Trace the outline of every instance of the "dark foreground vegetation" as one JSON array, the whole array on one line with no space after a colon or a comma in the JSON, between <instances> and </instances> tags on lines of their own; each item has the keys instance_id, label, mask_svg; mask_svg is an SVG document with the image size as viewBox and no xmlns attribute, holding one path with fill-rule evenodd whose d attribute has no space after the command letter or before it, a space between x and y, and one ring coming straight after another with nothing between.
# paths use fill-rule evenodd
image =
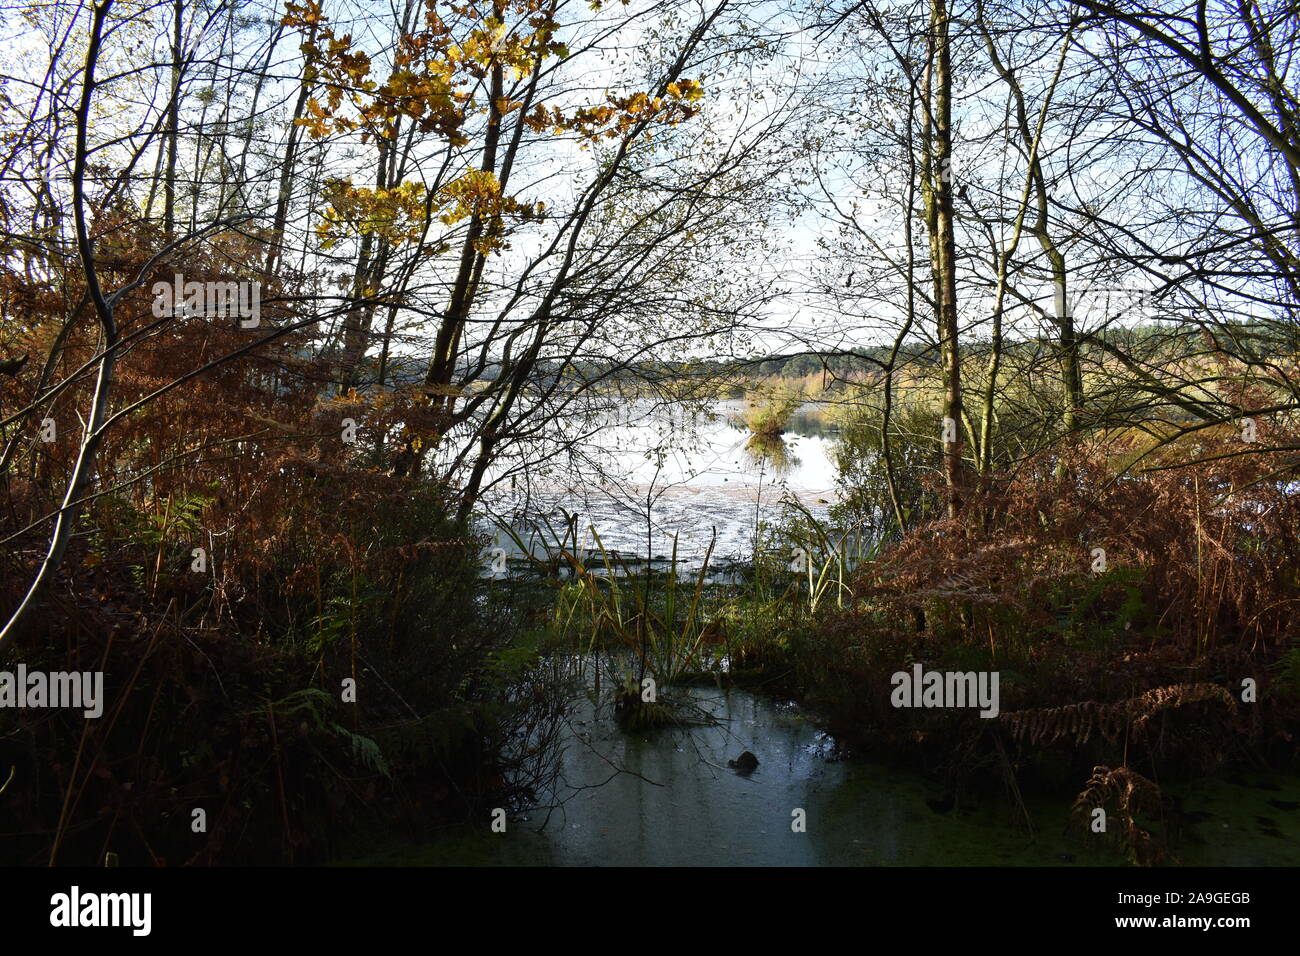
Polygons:
<instances>
[{"instance_id":1,"label":"dark foreground vegetation","mask_svg":"<svg viewBox=\"0 0 1300 956\"><path fill-rule=\"evenodd\" d=\"M185 467L150 467L229 429L238 416L240 434L267 435L259 399L274 405L275 429L301 436L335 426L296 395L283 368L268 374L264 390L243 389L237 411L216 376L214 390L174 391L103 452L100 465L110 473L148 475L88 503L57 580L21 640L28 669L104 671L106 708L100 720L83 720L79 711L9 710L0 755L7 776L5 860L30 863L99 861L109 852L125 865L323 860L357 822L446 819L522 800L521 758L510 758L511 742L554 705L532 692L526 665L512 663L523 624L516 607L481 599L479 544L457 531L446 499L435 486L386 476L369 466L370 454L335 455L327 442L296 437L261 445L264 455L216 454ZM40 513L40 474L15 483L11 515ZM16 550L5 566L3 603L16 608L27 580ZM38 463L46 475L61 467L52 454ZM122 377L124 399L137 380L129 368ZM193 810L204 810L205 829L195 833ZM200 568L194 548L208 555Z\"/></svg>"}]
</instances>

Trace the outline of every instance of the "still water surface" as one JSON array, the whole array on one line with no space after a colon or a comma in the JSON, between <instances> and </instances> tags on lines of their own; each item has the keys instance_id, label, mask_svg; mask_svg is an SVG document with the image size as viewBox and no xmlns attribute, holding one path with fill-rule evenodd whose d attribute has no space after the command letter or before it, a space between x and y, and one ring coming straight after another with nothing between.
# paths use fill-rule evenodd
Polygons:
<instances>
[{"instance_id":1,"label":"still water surface","mask_svg":"<svg viewBox=\"0 0 1300 956\"><path fill-rule=\"evenodd\" d=\"M757 865L940 866L985 865L1071 866L1124 865L1123 855L1097 847L1094 838L1069 827L1069 801L1029 801L1035 834L1029 835L1019 808L992 798L979 805L947 807L940 790L916 774L837 757L833 743L794 707L743 691L693 688L681 691L718 718L720 724L645 735L627 735L615 728L607 704L598 712L584 701L570 724L562 760L562 784L548 797L560 807L533 809L510 819L505 833L492 833L488 825L456 828L429 842L382 849L358 863L417 865ZM1186 834L1174 852L1184 864L1285 866L1300 863L1300 778L1268 777L1198 782L1166 789L1181 800ZM747 777L728 768L727 761L748 749L761 761ZM806 833L793 831L794 810L804 810Z\"/></svg>"},{"instance_id":2,"label":"still water surface","mask_svg":"<svg viewBox=\"0 0 1300 956\"><path fill-rule=\"evenodd\" d=\"M793 497L821 522L829 521L829 510L835 499L834 436L816 406L808 405L791 417L778 460L747 449L751 435L739 420L746 407L742 401L718 401L702 414L691 415L635 402L607 418L590 453L599 469L562 471L532 482L498 486L485 502L497 516L509 517L512 526L537 554L554 538L550 529L563 529L567 515L576 515L581 547L594 551L598 544L623 556L662 562L672 555L675 540L681 570L696 569L713 541L712 567L752 559L757 525L781 521L783 498ZM492 545L519 557L519 549L509 536L497 530Z\"/></svg>"}]
</instances>

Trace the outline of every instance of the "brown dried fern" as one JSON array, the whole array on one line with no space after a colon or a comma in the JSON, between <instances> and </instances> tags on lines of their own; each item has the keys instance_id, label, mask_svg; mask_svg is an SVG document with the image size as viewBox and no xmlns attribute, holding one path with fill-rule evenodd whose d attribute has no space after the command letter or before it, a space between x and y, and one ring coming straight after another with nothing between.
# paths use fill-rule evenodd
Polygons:
<instances>
[{"instance_id":1,"label":"brown dried fern","mask_svg":"<svg viewBox=\"0 0 1300 956\"><path fill-rule=\"evenodd\" d=\"M1050 744L1063 737L1072 738L1075 746L1084 744L1097 733L1110 742L1116 741L1126 729L1141 733L1154 715L1166 710L1201 701L1218 700L1226 704L1235 723L1238 717L1236 701L1228 691L1215 684L1201 682L1172 685L1151 689L1136 697L1110 703L1087 701L1051 708L1016 711L1000 715L999 719L1018 743L1031 745Z\"/></svg>"},{"instance_id":2,"label":"brown dried fern","mask_svg":"<svg viewBox=\"0 0 1300 956\"><path fill-rule=\"evenodd\" d=\"M1148 779L1124 766L1112 769L1105 766L1096 766L1084 789L1076 798L1072 806L1072 817L1090 830L1095 809L1101 808L1118 818L1122 825L1117 829L1107 825L1105 832L1113 842L1127 850L1139 865L1157 865L1165 860L1165 852L1151 833L1136 824L1136 815L1143 812L1155 812L1161 808L1162 795L1158 786Z\"/></svg>"}]
</instances>

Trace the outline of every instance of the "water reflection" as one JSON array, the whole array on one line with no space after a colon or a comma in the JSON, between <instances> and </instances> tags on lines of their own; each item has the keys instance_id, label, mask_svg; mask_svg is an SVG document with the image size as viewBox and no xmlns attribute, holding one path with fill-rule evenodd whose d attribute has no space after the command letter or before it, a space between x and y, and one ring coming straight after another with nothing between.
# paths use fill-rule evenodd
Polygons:
<instances>
[{"instance_id":1,"label":"water reflection","mask_svg":"<svg viewBox=\"0 0 1300 956\"><path fill-rule=\"evenodd\" d=\"M825 403L806 403L796 410L787 424L787 431L810 437L827 438L839 437L840 429L831 419L829 405Z\"/></svg>"},{"instance_id":2,"label":"water reflection","mask_svg":"<svg viewBox=\"0 0 1300 956\"><path fill-rule=\"evenodd\" d=\"M604 549L644 559L668 559L676 539L681 569L697 569L717 531L711 565L751 560L757 524L780 520L782 497L793 496L820 521L829 521L829 507L836 498L833 441L814 409L797 412L778 442L750 447L750 433L740 419L743 401L719 401L697 417L643 403L630 403L613 414L586 452L587 465L575 471L532 476L516 485L504 483L487 496L486 507L524 532L543 516L562 527L571 515L578 515L578 531L585 536L594 525ZM512 541L500 536L492 545L522 558Z\"/></svg>"},{"instance_id":3,"label":"water reflection","mask_svg":"<svg viewBox=\"0 0 1300 956\"><path fill-rule=\"evenodd\" d=\"M607 700L597 707L582 699L569 724L559 785L536 808L512 818L504 835L491 833L487 820L424 845L405 845L369 855L365 863L560 865L822 865L1019 866L1125 865L1125 858L1071 825L1070 799L1026 799L1034 830L1031 837L1018 810L1003 800L966 793L955 807L934 809L940 786L916 774L871 763L840 759L832 741L794 707L740 690L678 689L718 719L713 726L628 735L616 729ZM1200 865L1294 865L1297 858L1295 821L1281 818L1282 837L1258 837L1251 819L1261 813L1282 818L1275 808L1300 796L1300 778L1271 779L1258 787L1204 781L1178 790L1203 821L1177 851L1183 862ZM727 761L745 749L758 756L759 768L745 776L727 768ZM802 810L803 832L791 826Z\"/></svg>"},{"instance_id":4,"label":"water reflection","mask_svg":"<svg viewBox=\"0 0 1300 956\"><path fill-rule=\"evenodd\" d=\"M793 452L792 448L781 435L759 434L752 434L744 446L753 461L768 466L774 475L787 475L801 463L799 459Z\"/></svg>"}]
</instances>

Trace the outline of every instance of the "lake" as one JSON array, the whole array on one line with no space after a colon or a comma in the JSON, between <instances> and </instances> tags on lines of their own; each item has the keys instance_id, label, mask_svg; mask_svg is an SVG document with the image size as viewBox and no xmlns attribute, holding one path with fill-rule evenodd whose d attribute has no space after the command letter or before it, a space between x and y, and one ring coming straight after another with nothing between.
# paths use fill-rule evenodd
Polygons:
<instances>
[{"instance_id":1,"label":"lake","mask_svg":"<svg viewBox=\"0 0 1300 956\"><path fill-rule=\"evenodd\" d=\"M816 406L805 406L791 418L784 440L783 460L752 454L746 447L751 435L736 419L745 409L744 401L720 401L696 415L637 401L606 417L595 439L582 444L580 462L570 471L554 470L534 481L498 485L484 500L488 509L506 519L534 553L541 554L569 515L576 515L581 548L596 550L595 536L606 550L663 563L671 556L676 538L680 569L698 568L717 530L711 565L752 560L757 525L780 520L782 498L793 497L821 522L829 521L829 507L836 501L833 435L821 420ZM518 544L500 529L487 528L494 538L488 549L501 548L514 558L523 557Z\"/></svg>"},{"instance_id":2,"label":"lake","mask_svg":"<svg viewBox=\"0 0 1300 956\"><path fill-rule=\"evenodd\" d=\"M711 725L627 735L616 728L607 699L595 707L585 695L575 702L564 736L559 783L537 806L508 818L505 833L492 832L489 821L450 829L434 838L385 846L357 855L356 863L387 865L930 866L1009 865L1038 866L1124 865L1125 858L1070 822L1069 800L1027 800L1032 834L1018 806L997 796L955 804L936 785L916 774L869 762L841 758L834 741L792 703L772 700L737 689L690 688L677 691L717 721ZM1265 775L1248 779L1204 780L1166 788L1181 804L1184 834L1173 852L1184 864L1285 866L1300 863L1300 778ZM746 749L758 756L758 768L746 776L726 764ZM797 811L802 811L803 833L795 830Z\"/></svg>"}]
</instances>

